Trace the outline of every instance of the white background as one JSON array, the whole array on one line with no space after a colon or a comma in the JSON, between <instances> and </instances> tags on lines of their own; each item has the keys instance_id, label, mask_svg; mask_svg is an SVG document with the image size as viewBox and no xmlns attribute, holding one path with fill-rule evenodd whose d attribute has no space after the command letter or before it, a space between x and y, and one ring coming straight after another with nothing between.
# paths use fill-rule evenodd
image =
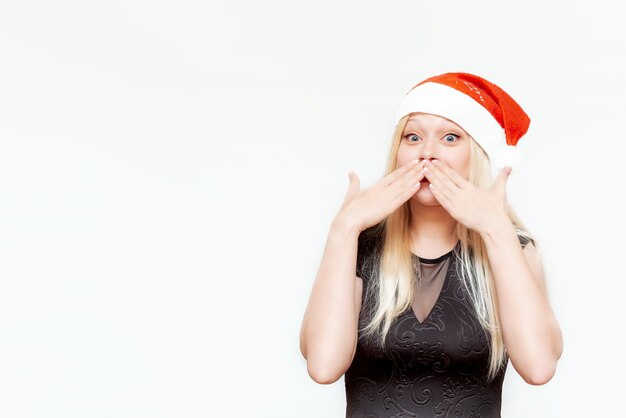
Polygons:
<instances>
[{"instance_id":1,"label":"white background","mask_svg":"<svg viewBox=\"0 0 626 418\"><path fill-rule=\"evenodd\" d=\"M621 408L623 363L624 228L625 87L623 73L626 32L616 2L376 1L175 1L0 1L0 417L341 417L345 416L344 378L329 386L311 381L299 349L300 324L323 251L328 227L348 187L348 170L357 172L365 188L383 175L394 109L407 90L425 77L458 70L481 75L507 90L531 116L531 128L519 144L525 155L524 168L509 179L507 196L542 245L551 301L564 335L565 349L554 378L546 386L528 386L509 364L503 391L503 417L617 416Z\"/></svg>"}]
</instances>

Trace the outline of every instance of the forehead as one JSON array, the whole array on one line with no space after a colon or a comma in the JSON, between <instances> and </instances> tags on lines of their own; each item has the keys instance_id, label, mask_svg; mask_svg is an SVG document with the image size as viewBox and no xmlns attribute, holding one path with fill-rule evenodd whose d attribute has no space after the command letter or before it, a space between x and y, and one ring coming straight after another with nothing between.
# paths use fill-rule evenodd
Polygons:
<instances>
[{"instance_id":1,"label":"forehead","mask_svg":"<svg viewBox=\"0 0 626 418\"><path fill-rule=\"evenodd\" d=\"M444 117L438 115L425 113L412 113L407 122L407 126L431 127L435 129L442 128L460 128L457 124L450 120Z\"/></svg>"}]
</instances>

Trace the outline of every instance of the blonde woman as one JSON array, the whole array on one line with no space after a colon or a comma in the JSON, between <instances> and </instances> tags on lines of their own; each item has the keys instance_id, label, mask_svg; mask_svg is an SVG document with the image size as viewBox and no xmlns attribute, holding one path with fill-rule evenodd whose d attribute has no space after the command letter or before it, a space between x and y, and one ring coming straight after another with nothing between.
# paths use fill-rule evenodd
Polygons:
<instances>
[{"instance_id":1,"label":"blonde woman","mask_svg":"<svg viewBox=\"0 0 626 418\"><path fill-rule=\"evenodd\" d=\"M372 186L361 191L358 177L351 172L348 192L330 228L323 256L302 323L300 345L311 379L322 384L332 383L345 375L346 417L500 417L502 381L509 362L527 383L541 386L552 378L563 349L561 331L548 299L539 245L506 200L506 180L520 162L514 148L531 121L519 105L499 86L470 73L448 73L430 77L414 86L401 101L394 122L395 127L385 176Z\"/></svg>"}]
</instances>

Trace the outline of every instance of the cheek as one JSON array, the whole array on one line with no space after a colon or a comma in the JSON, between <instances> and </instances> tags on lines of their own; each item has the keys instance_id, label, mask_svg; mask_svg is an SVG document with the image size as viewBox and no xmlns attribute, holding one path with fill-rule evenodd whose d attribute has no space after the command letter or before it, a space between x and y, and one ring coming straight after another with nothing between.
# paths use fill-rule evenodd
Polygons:
<instances>
[{"instance_id":1,"label":"cheek","mask_svg":"<svg viewBox=\"0 0 626 418\"><path fill-rule=\"evenodd\" d=\"M459 167L457 171L465 178L467 179L468 178L469 170L469 162L463 162Z\"/></svg>"},{"instance_id":2,"label":"cheek","mask_svg":"<svg viewBox=\"0 0 626 418\"><path fill-rule=\"evenodd\" d=\"M468 178L469 174L469 168L470 164L469 157L469 148L463 152L456 155L452 163L455 170L459 173L466 179Z\"/></svg>"},{"instance_id":3,"label":"cheek","mask_svg":"<svg viewBox=\"0 0 626 418\"><path fill-rule=\"evenodd\" d=\"M450 167L464 178L467 180L469 175L469 161L465 159L453 159L451 160L447 160L446 163Z\"/></svg>"},{"instance_id":4,"label":"cheek","mask_svg":"<svg viewBox=\"0 0 626 418\"><path fill-rule=\"evenodd\" d=\"M416 158L409 153L405 152L404 152L400 149L399 149L396 160L396 167L399 168L402 166L409 164L411 161L415 159Z\"/></svg>"},{"instance_id":5,"label":"cheek","mask_svg":"<svg viewBox=\"0 0 626 418\"><path fill-rule=\"evenodd\" d=\"M396 163L396 168L399 168L408 164L409 164L411 160L407 158L397 158Z\"/></svg>"}]
</instances>

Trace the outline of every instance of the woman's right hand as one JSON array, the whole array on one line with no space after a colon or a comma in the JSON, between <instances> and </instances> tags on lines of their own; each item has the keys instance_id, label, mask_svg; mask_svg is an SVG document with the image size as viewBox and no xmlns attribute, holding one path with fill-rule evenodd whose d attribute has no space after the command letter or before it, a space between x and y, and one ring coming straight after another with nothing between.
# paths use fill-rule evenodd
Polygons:
<instances>
[{"instance_id":1,"label":"woman's right hand","mask_svg":"<svg viewBox=\"0 0 626 418\"><path fill-rule=\"evenodd\" d=\"M360 180L354 171L349 173L350 182L349 187L336 218L341 219L358 228L359 232L380 222L392 213L415 194L421 186L420 181L424 178L423 169L424 165L423 161L419 163L415 160L395 170L368 188L360 191Z\"/></svg>"}]
</instances>

